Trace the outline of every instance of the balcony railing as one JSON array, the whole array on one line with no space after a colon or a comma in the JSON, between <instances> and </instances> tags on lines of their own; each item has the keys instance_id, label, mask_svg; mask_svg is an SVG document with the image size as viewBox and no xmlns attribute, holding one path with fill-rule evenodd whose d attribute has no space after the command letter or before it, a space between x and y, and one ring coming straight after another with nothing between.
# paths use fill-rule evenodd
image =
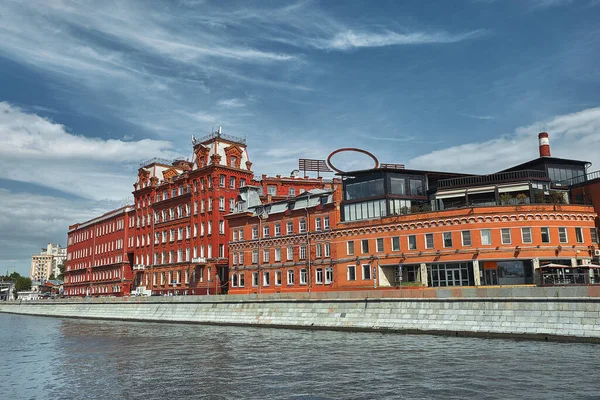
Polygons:
<instances>
[{"instance_id":1,"label":"balcony railing","mask_svg":"<svg viewBox=\"0 0 600 400\"><path fill-rule=\"evenodd\" d=\"M595 275L591 276L587 273L574 272L572 273L554 273L542 272L542 285L554 286L575 285L600 285L600 277Z\"/></svg>"},{"instance_id":2,"label":"balcony railing","mask_svg":"<svg viewBox=\"0 0 600 400\"><path fill-rule=\"evenodd\" d=\"M219 138L232 142L244 145L246 145L246 138L239 137L231 135L223 134L218 131L214 132L201 138L193 138L192 143L194 145L201 143L206 142L212 139Z\"/></svg>"},{"instance_id":3,"label":"balcony railing","mask_svg":"<svg viewBox=\"0 0 600 400\"><path fill-rule=\"evenodd\" d=\"M581 175L564 180L554 182L554 185L559 186L569 186L585 182L591 180L600 178L600 170L592 172L584 174L586 175Z\"/></svg>"},{"instance_id":4,"label":"balcony railing","mask_svg":"<svg viewBox=\"0 0 600 400\"><path fill-rule=\"evenodd\" d=\"M549 180L548 176L545 171L533 170L523 170L519 171L504 172L486 175L478 175L446 179L438 181L438 188L462 187L505 182L529 180L531 179L542 180Z\"/></svg>"}]
</instances>

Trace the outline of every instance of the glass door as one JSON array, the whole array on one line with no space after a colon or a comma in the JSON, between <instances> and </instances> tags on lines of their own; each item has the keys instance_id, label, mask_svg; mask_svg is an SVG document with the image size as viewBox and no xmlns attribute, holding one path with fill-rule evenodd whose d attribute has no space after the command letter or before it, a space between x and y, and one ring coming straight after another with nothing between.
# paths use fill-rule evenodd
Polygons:
<instances>
[{"instance_id":1,"label":"glass door","mask_svg":"<svg viewBox=\"0 0 600 400\"><path fill-rule=\"evenodd\" d=\"M497 269L486 269L484 272L485 281L484 284L487 285L498 285L498 282Z\"/></svg>"}]
</instances>

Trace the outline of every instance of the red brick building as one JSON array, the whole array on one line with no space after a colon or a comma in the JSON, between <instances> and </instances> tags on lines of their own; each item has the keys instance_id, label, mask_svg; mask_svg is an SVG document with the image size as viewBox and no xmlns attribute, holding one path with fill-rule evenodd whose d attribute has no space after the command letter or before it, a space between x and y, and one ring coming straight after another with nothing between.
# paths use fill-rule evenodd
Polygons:
<instances>
[{"instance_id":1,"label":"red brick building","mask_svg":"<svg viewBox=\"0 0 600 400\"><path fill-rule=\"evenodd\" d=\"M548 134L540 134L540 157L494 174L476 175L406 169L384 165L380 168L340 173L341 179L326 180L321 178L253 176L245 139L222 134L220 130L193 142L194 160L151 160L142 164L134 188L135 206L122 208L69 228L65 295L124 295L133 291L157 294L178 294L261 293L348 290L399 287L403 284L427 286L467 286L545 283L543 271L546 264L553 263L553 282L600 283L598 269L584 267L600 257L597 228L600 188L598 175L587 172L588 162L551 157Z\"/></svg>"},{"instance_id":2,"label":"red brick building","mask_svg":"<svg viewBox=\"0 0 600 400\"><path fill-rule=\"evenodd\" d=\"M122 296L130 293L132 286L132 269L134 253L134 248L132 240L135 229L135 209L131 206L126 206L109 212L86 222L75 224L69 227L67 253L64 275L64 295L70 296L105 295Z\"/></svg>"},{"instance_id":3,"label":"red brick building","mask_svg":"<svg viewBox=\"0 0 600 400\"><path fill-rule=\"evenodd\" d=\"M295 197L264 204L260 200L260 187L248 187L242 188L235 212L226 216L230 226L229 259L230 268L229 273L230 286L229 293L235 294L256 293L272 293L289 291L298 292L323 291L329 290L333 280L333 271L332 264L336 258L335 249L332 245L333 231L337 226L339 215L339 206L340 184L332 190L311 189Z\"/></svg>"},{"instance_id":4,"label":"red brick building","mask_svg":"<svg viewBox=\"0 0 600 400\"><path fill-rule=\"evenodd\" d=\"M194 158L192 162L177 160L171 163L159 160L147 161L139 170L134 192L136 211L135 267L135 286L160 294L217 294L227 292L229 285L228 223L225 216L234 210L239 190L254 181L245 139L222 134L220 130L200 139L195 139L193 144ZM326 185L321 179L273 178L263 176L262 180L290 192L305 190Z\"/></svg>"},{"instance_id":5,"label":"red brick building","mask_svg":"<svg viewBox=\"0 0 600 400\"><path fill-rule=\"evenodd\" d=\"M353 290L398 287L403 283L415 286L463 286L533 284L541 281L544 266L550 263L564 268L555 273L563 283L567 274L574 283L600 283L598 269L584 267L598 257L598 235L595 225L597 214L591 205L569 203L569 194L578 194L578 188L561 180L565 177L576 177L586 173L587 162L551 157L547 134L540 134L540 157L498 173L486 175L470 175L387 167L342 173L341 189L328 214L331 231L319 234L327 245L328 254L323 271L316 269L314 259L322 261L311 241L312 233L297 235L293 229L288 238L274 225L300 226L316 212L311 206L296 212L294 199L261 205L250 192L241 194L242 206L229 216L231 231L230 238L231 292L248 293L310 290L312 282L323 282L322 286L312 285L312 290ZM593 181L588 181L587 193L594 193ZM285 277L289 273L294 284L287 284ZM291 249L289 260L281 253ZM272 239L270 229L275 229L278 236Z\"/></svg>"}]
</instances>

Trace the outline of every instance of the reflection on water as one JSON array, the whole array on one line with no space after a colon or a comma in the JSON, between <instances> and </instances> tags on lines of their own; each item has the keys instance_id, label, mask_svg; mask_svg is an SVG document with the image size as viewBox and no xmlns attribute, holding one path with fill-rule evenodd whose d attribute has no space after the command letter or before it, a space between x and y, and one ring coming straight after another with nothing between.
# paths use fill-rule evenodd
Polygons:
<instances>
[{"instance_id":1,"label":"reflection on water","mask_svg":"<svg viewBox=\"0 0 600 400\"><path fill-rule=\"evenodd\" d=\"M201 398L212 399L376 399L383 398L415 399L419 398L472 399L598 399L598 364L600 357L600 345L517 341L510 340L390 334L313 331L130 322L72 320L0 314L0 340L3 350L0 366L0 399L95 399L102 398L125 399Z\"/></svg>"}]
</instances>

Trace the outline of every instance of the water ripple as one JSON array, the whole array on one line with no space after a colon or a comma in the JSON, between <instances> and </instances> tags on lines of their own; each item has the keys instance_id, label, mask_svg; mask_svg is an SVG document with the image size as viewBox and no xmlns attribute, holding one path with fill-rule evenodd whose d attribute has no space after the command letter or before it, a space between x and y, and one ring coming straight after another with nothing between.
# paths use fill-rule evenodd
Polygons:
<instances>
[{"instance_id":1,"label":"water ripple","mask_svg":"<svg viewBox=\"0 0 600 400\"><path fill-rule=\"evenodd\" d=\"M6 399L105 398L132 399L293 399L310 400L333 399L564 399L598 399L596 379L600 357L600 346L596 345L437 336L291 330L107 321L68 320L0 314L0 342L4 344L0 367L0 391Z\"/></svg>"}]
</instances>

